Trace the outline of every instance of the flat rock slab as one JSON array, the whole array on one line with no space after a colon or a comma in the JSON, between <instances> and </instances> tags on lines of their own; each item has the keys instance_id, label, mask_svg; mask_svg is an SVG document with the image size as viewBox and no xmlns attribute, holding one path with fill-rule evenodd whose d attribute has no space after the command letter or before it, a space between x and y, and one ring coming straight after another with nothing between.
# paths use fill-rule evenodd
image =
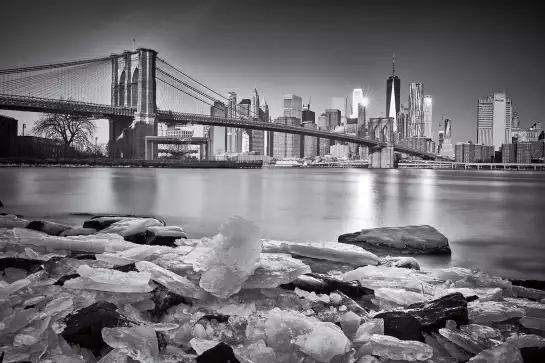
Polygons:
<instances>
[{"instance_id":1,"label":"flat rock slab","mask_svg":"<svg viewBox=\"0 0 545 363\"><path fill-rule=\"evenodd\" d=\"M448 320L452 320L456 322L458 326L469 324L468 316L467 301L461 293L453 293L431 301L422 303L418 303L410 305L406 312L415 318L420 322L423 332L430 333L439 331L439 329L443 328Z\"/></svg>"},{"instance_id":2,"label":"flat rock slab","mask_svg":"<svg viewBox=\"0 0 545 363\"><path fill-rule=\"evenodd\" d=\"M31 221L25 228L45 233L52 236L58 236L65 231L70 229L72 227L61 224L53 222L47 221Z\"/></svg>"},{"instance_id":3,"label":"flat rock slab","mask_svg":"<svg viewBox=\"0 0 545 363\"><path fill-rule=\"evenodd\" d=\"M369 229L364 229L359 232L350 233L339 236L338 242L359 246L370 251L394 251L398 253L439 254L450 254L451 252L447 238L433 227L426 225L415 226L395 227L388 227Z\"/></svg>"}]
</instances>

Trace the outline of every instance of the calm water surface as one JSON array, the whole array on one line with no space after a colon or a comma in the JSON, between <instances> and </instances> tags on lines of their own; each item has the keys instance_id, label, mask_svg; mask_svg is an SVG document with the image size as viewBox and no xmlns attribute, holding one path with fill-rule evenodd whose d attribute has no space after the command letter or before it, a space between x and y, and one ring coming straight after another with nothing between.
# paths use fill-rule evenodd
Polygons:
<instances>
[{"instance_id":1,"label":"calm water surface","mask_svg":"<svg viewBox=\"0 0 545 363\"><path fill-rule=\"evenodd\" d=\"M417 257L424 266L461 266L481 269L491 273L513 278L545 279L545 173L532 172L472 171L330 169L201 170L193 169L119 169L1 168L0 173L0 198L6 206L3 211L21 214L30 219L39 218L81 224L85 218L71 213L108 213L151 214L161 217L170 225L181 225L192 238L213 235L222 221L236 214L259 224L264 238L292 240L323 240L336 241L339 234L381 226L401 226L411 224L430 224L448 237L453 252L451 257Z\"/></svg>"}]
</instances>

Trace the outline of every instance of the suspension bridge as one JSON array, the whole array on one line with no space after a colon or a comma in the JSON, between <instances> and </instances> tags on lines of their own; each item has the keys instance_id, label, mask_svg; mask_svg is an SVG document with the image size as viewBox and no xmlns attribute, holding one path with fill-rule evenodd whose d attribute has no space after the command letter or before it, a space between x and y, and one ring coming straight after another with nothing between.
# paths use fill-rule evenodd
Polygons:
<instances>
[{"instance_id":1,"label":"suspension bridge","mask_svg":"<svg viewBox=\"0 0 545 363\"><path fill-rule=\"evenodd\" d=\"M136 50L93 59L0 70L0 109L32 112L80 114L109 120L109 154L111 158L125 158L152 159L157 152L157 143L149 143L150 137L157 136L157 126L159 122L170 124L194 124L260 130L309 136L353 143L370 147L370 164L374 167L393 167L394 151L433 160L438 159L438 155L415 150L393 143L391 125L367 138L346 134L261 121L257 114L241 115L237 107L233 107L227 98L179 70L158 56L155 50L141 48Z\"/></svg>"}]
</instances>

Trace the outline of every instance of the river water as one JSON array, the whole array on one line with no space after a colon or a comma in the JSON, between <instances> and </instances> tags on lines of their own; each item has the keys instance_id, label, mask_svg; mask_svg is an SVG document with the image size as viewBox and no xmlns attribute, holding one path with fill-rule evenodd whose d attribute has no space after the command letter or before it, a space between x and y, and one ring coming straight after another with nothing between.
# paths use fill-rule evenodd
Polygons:
<instances>
[{"instance_id":1,"label":"river water","mask_svg":"<svg viewBox=\"0 0 545 363\"><path fill-rule=\"evenodd\" d=\"M414 170L322 169L202 170L198 169L28 168L0 168L0 200L7 206L1 211L21 214L30 219L47 219L80 225L87 217L83 213L98 214L115 213L159 216L169 224L182 226L191 238L214 235L222 221L236 214L259 224L264 238L298 241L309 240L336 241L340 234L367 228L416 224L430 224L447 236L453 252L449 257L416 256L423 266L460 266L480 269L503 277L529 279L545 279L545 173L535 172Z\"/></svg>"}]
</instances>

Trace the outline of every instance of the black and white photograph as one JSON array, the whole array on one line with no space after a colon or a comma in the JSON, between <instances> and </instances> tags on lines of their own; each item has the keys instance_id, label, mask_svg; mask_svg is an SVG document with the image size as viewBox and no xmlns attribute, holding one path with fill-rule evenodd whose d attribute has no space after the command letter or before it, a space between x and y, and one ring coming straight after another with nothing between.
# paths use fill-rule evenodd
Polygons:
<instances>
[{"instance_id":1,"label":"black and white photograph","mask_svg":"<svg viewBox=\"0 0 545 363\"><path fill-rule=\"evenodd\" d=\"M545 24L540 1L348 0L1 0L0 5L0 363L545 363Z\"/></svg>"}]
</instances>

